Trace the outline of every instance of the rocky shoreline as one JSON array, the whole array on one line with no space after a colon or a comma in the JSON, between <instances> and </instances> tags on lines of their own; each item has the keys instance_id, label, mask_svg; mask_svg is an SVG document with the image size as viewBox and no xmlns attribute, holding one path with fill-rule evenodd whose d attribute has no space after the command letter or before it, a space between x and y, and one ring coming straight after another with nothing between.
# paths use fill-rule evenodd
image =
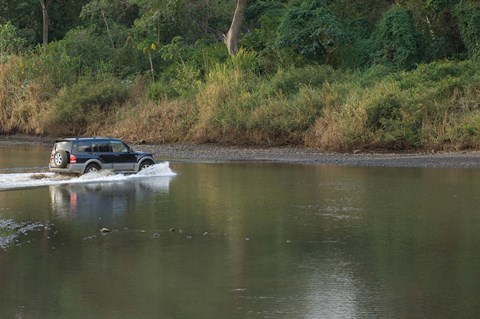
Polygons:
<instances>
[{"instance_id":1,"label":"rocky shoreline","mask_svg":"<svg viewBox=\"0 0 480 319\"><path fill-rule=\"evenodd\" d=\"M270 148L254 147L223 146L214 144L203 144L199 145L187 144L166 144L164 145L140 145L136 148L153 152L158 159L174 161L228 162L252 162L285 163L319 164L328 165L378 167L438 167L461 168L480 168L480 152L450 153L373 153L368 152L344 153L329 153L317 149L286 147L274 147Z\"/></svg>"},{"instance_id":2,"label":"rocky shoreline","mask_svg":"<svg viewBox=\"0 0 480 319\"><path fill-rule=\"evenodd\" d=\"M254 147L226 146L215 144L167 144L155 145L147 144L137 145L131 144L137 149L152 152L156 159L174 162L250 162L315 164L349 166L380 167L422 167L465 168L480 168L480 151L444 153L403 153L369 152L356 151L355 153L331 153L316 149L291 147ZM0 136L0 146L23 144L41 144L49 148L55 139L47 138L14 135L16 136Z\"/></svg>"}]
</instances>

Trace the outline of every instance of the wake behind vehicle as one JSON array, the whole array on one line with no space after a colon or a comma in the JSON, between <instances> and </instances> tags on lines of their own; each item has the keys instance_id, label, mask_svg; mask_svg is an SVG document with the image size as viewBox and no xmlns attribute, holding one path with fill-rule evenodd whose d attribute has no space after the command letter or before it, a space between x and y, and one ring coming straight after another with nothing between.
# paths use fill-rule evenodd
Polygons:
<instances>
[{"instance_id":1,"label":"wake behind vehicle","mask_svg":"<svg viewBox=\"0 0 480 319\"><path fill-rule=\"evenodd\" d=\"M98 171L102 169L109 169L115 172L134 173L155 164L152 153L140 152L135 151L128 145L120 139L101 137L83 137L81 138L72 138L58 139L54 145L50 157L49 170L53 172L83 174Z\"/></svg>"}]
</instances>

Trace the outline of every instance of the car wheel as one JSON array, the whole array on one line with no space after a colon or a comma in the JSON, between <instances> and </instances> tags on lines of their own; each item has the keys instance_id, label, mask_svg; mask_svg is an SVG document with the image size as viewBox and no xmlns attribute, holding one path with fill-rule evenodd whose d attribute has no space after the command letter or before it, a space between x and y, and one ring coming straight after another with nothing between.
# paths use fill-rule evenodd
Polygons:
<instances>
[{"instance_id":1,"label":"car wheel","mask_svg":"<svg viewBox=\"0 0 480 319\"><path fill-rule=\"evenodd\" d=\"M97 164L94 163L90 164L86 167L85 172L86 173L97 172L102 168Z\"/></svg>"},{"instance_id":2,"label":"car wheel","mask_svg":"<svg viewBox=\"0 0 480 319\"><path fill-rule=\"evenodd\" d=\"M140 171L144 169L153 165L155 164L152 161L148 160L145 161L141 163L143 164L141 164L139 169Z\"/></svg>"},{"instance_id":3,"label":"car wheel","mask_svg":"<svg viewBox=\"0 0 480 319\"><path fill-rule=\"evenodd\" d=\"M68 160L68 158L67 154L64 150L60 150L54 153L54 162L55 166L61 168L65 168L67 164Z\"/></svg>"}]
</instances>

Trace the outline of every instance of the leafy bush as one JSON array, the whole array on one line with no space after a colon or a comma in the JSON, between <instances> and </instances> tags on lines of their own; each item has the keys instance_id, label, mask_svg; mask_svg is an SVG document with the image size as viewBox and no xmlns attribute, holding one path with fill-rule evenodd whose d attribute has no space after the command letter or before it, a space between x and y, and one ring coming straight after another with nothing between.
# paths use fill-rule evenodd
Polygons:
<instances>
[{"instance_id":1,"label":"leafy bush","mask_svg":"<svg viewBox=\"0 0 480 319\"><path fill-rule=\"evenodd\" d=\"M169 67L166 71L161 74L160 79L150 84L148 88L148 97L153 100L181 98L193 97L197 90L200 80L200 72L193 63L178 63Z\"/></svg>"},{"instance_id":2,"label":"leafy bush","mask_svg":"<svg viewBox=\"0 0 480 319\"><path fill-rule=\"evenodd\" d=\"M357 148L414 149L456 149L468 147L479 147L480 131L477 123L479 110L480 88L478 80L480 76L480 66L474 61L441 61L423 65L412 71L383 72L376 66L366 72L345 73L328 86L324 86L322 91L325 101L322 114L311 128L307 137L307 145L338 150L351 150ZM370 79L369 73L381 75Z\"/></svg>"},{"instance_id":3,"label":"leafy bush","mask_svg":"<svg viewBox=\"0 0 480 319\"><path fill-rule=\"evenodd\" d=\"M150 84L148 88L148 98L155 100L192 97L197 91L198 85L204 78L211 68L220 63L224 63L229 57L228 53L224 44L220 45L208 45L204 42L198 40L193 46L189 45L180 37L176 37L168 44L161 47L160 52L161 58L163 63L161 72L159 72L158 79ZM237 58L237 62L241 60L245 54L242 50Z\"/></svg>"},{"instance_id":4,"label":"leafy bush","mask_svg":"<svg viewBox=\"0 0 480 319\"><path fill-rule=\"evenodd\" d=\"M64 87L52 101L53 107L51 118L52 131L68 132L72 134L84 133L88 124L94 124L93 121L98 122L102 121L101 117L108 113L111 108L117 104L124 103L128 96L128 89L125 83L111 76L95 77L82 77L76 83L69 87Z\"/></svg>"},{"instance_id":5,"label":"leafy bush","mask_svg":"<svg viewBox=\"0 0 480 319\"><path fill-rule=\"evenodd\" d=\"M466 46L470 55L477 58L480 58L480 6L478 3L465 0L462 0L456 7L456 15L458 16L460 28L460 32L462 39Z\"/></svg>"},{"instance_id":6,"label":"leafy bush","mask_svg":"<svg viewBox=\"0 0 480 319\"><path fill-rule=\"evenodd\" d=\"M107 38L101 37L96 34L93 27L86 29L80 28L69 31L63 40L59 42L65 49L65 53L71 58L77 60L78 66L78 72L83 75L87 75L102 72L106 64L110 63L113 52L111 47L108 42Z\"/></svg>"},{"instance_id":7,"label":"leafy bush","mask_svg":"<svg viewBox=\"0 0 480 319\"><path fill-rule=\"evenodd\" d=\"M345 39L345 35L340 24L333 13L327 7L326 2L321 0L307 1L296 0L291 2L285 15L278 28L277 46L282 47L284 46L293 48L301 54L309 58L328 63L332 60L335 49L342 45Z\"/></svg>"},{"instance_id":8,"label":"leafy bush","mask_svg":"<svg viewBox=\"0 0 480 319\"><path fill-rule=\"evenodd\" d=\"M374 24L363 18L357 18L355 19L348 19L343 22L347 40L338 50L339 59L342 59L337 63L340 67L352 69L359 68L364 69L372 64L372 54L375 50L375 42L372 38L372 33L374 30Z\"/></svg>"},{"instance_id":9,"label":"leafy bush","mask_svg":"<svg viewBox=\"0 0 480 319\"><path fill-rule=\"evenodd\" d=\"M250 73L248 72L258 73L259 67L258 62L257 55L255 51L247 51L241 48L240 48L236 55L231 56L231 61L233 68L238 70L241 72L245 72Z\"/></svg>"},{"instance_id":10,"label":"leafy bush","mask_svg":"<svg viewBox=\"0 0 480 319\"><path fill-rule=\"evenodd\" d=\"M26 45L26 40L19 36L16 28L12 24L11 22L8 22L0 26L0 58L13 54L20 52Z\"/></svg>"},{"instance_id":11,"label":"leafy bush","mask_svg":"<svg viewBox=\"0 0 480 319\"><path fill-rule=\"evenodd\" d=\"M280 70L272 77L263 83L263 88L266 92L267 95L280 94L284 94L289 95L297 92L300 88L305 86L310 87L316 87L320 86L325 82L331 79L334 73L333 67L325 66L308 66L303 68L293 68L286 70Z\"/></svg>"},{"instance_id":12,"label":"leafy bush","mask_svg":"<svg viewBox=\"0 0 480 319\"><path fill-rule=\"evenodd\" d=\"M69 56L62 42L54 42L45 47L38 47L29 55L25 59L22 72L25 72L26 81L37 81L41 79L50 81L54 89L57 90L63 86L73 84L76 80L79 73L80 65L78 59ZM46 92L51 96L57 93L53 91L51 92Z\"/></svg>"},{"instance_id":13,"label":"leafy bush","mask_svg":"<svg viewBox=\"0 0 480 319\"><path fill-rule=\"evenodd\" d=\"M390 64L401 69L410 69L420 62L423 56L422 40L422 36L416 27L411 12L398 6L393 6L391 9L385 12L373 35L376 47L376 51L374 54L374 58L377 63Z\"/></svg>"},{"instance_id":14,"label":"leafy bush","mask_svg":"<svg viewBox=\"0 0 480 319\"><path fill-rule=\"evenodd\" d=\"M290 97L281 95L267 100L260 103L246 116L247 120L247 133L252 137L250 142L266 144L303 144L305 131L312 125L320 114L323 106L323 102L320 95L314 90L303 86L297 94Z\"/></svg>"},{"instance_id":15,"label":"leafy bush","mask_svg":"<svg viewBox=\"0 0 480 319\"><path fill-rule=\"evenodd\" d=\"M400 109L402 105L400 100L395 96L390 94L377 100L372 102L367 108L367 126L373 129L388 129L392 122L399 120L400 116Z\"/></svg>"}]
</instances>

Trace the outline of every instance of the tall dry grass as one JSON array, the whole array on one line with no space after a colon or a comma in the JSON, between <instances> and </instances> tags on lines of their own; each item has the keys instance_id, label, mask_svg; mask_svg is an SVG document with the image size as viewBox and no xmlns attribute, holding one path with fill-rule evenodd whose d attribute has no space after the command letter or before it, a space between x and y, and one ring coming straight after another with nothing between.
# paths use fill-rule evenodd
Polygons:
<instances>
[{"instance_id":1,"label":"tall dry grass","mask_svg":"<svg viewBox=\"0 0 480 319\"><path fill-rule=\"evenodd\" d=\"M149 98L148 87L140 76L133 82L108 76L89 78L82 77L61 88L52 82L44 68L35 76L26 76L24 57L12 57L0 66L0 132L53 135L111 135L138 142L161 143L180 142L279 145L287 144L339 151L350 151L354 149L426 149L451 150L480 148L480 66L473 61L442 61L420 66L410 72L392 72L378 66L364 71L346 72L322 66L299 69L280 70L277 74L262 76L252 70L252 56L245 55L244 60L238 59L231 64L212 66L203 80L192 84L191 91L179 96L168 96L155 100Z\"/></svg>"},{"instance_id":2,"label":"tall dry grass","mask_svg":"<svg viewBox=\"0 0 480 319\"><path fill-rule=\"evenodd\" d=\"M370 149L376 148L402 150L407 149L417 149L456 150L468 148L478 148L480 144L480 124L478 115L480 110L480 67L472 61L457 62L453 61L443 61L420 66L415 70L408 72L395 72L379 78L375 81L365 81L361 78L354 82L355 76L336 82L330 91L323 94L331 95L330 102L309 132L306 139L306 146L342 151L347 151L358 148ZM344 91L343 98L338 95L339 91Z\"/></svg>"},{"instance_id":3,"label":"tall dry grass","mask_svg":"<svg viewBox=\"0 0 480 319\"><path fill-rule=\"evenodd\" d=\"M157 143L163 143L184 142L192 140L192 128L195 124L197 120L197 111L193 104L186 101L180 101L175 100L171 101L154 102L152 101L142 101L134 105L128 102L120 106L110 113L101 124L92 124L87 128L86 135L104 135L113 136L136 142Z\"/></svg>"},{"instance_id":4,"label":"tall dry grass","mask_svg":"<svg viewBox=\"0 0 480 319\"><path fill-rule=\"evenodd\" d=\"M0 64L0 132L5 133L22 133L35 135L36 134L46 134L45 130L46 114L49 108L49 102L46 97L46 93L51 91L50 81L48 77L39 78L34 81L29 81L25 76L23 71L24 65L24 58L20 57L12 56L4 63Z\"/></svg>"}]
</instances>

